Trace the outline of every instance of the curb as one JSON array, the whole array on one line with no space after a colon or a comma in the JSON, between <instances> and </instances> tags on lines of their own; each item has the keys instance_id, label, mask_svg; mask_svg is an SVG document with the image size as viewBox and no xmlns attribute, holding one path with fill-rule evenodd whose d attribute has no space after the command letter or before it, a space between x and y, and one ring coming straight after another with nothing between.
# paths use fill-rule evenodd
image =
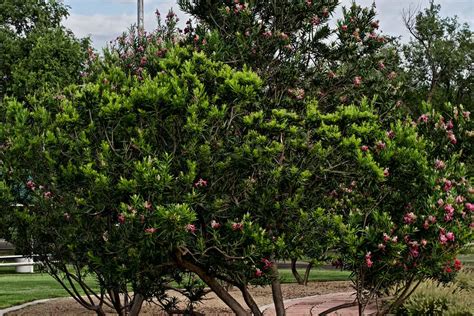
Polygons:
<instances>
[{"instance_id":1,"label":"curb","mask_svg":"<svg viewBox=\"0 0 474 316\"><path fill-rule=\"evenodd\" d=\"M331 293L319 295L315 295L297 298L289 299L284 301L285 308L287 308L293 305L292 303L296 303L302 301L314 299L319 298L324 298L325 296L332 295L352 295L355 293L353 292L338 292L336 293ZM268 308L274 307L274 303L270 304L259 307L261 312L265 312Z\"/></svg>"},{"instance_id":2,"label":"curb","mask_svg":"<svg viewBox=\"0 0 474 316\"><path fill-rule=\"evenodd\" d=\"M0 316L4 316L7 313L19 310L29 306L44 303L49 302L55 300L63 299L64 297L62 298L54 298L37 300L29 302L19 305L12 306L4 309L0 309Z\"/></svg>"}]
</instances>

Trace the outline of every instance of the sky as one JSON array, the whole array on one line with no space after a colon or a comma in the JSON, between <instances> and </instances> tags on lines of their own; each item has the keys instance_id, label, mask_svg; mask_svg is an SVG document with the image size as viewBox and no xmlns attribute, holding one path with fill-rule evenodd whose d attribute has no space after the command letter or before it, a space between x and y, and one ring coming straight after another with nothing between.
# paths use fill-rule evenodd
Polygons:
<instances>
[{"instance_id":1,"label":"sky","mask_svg":"<svg viewBox=\"0 0 474 316\"><path fill-rule=\"evenodd\" d=\"M97 50L105 46L107 42L115 38L128 28L132 24L136 23L136 16L137 0L63 0L64 3L70 7L70 16L63 24L70 29L79 37L91 36L94 46ZM402 36L402 41L409 41L409 36L403 25L402 16L402 11L412 8L424 8L429 4L429 0L375 0L381 30L387 35ZM442 7L441 16L458 16L460 22L469 24L472 30L474 23L474 0L436 0ZM157 9L164 14L171 8L174 9L183 24L188 18L184 13L179 11L176 1L168 0L145 0L145 28L150 31L154 29L157 24L153 13ZM374 0L356 0L360 5L370 6ZM352 0L341 0L341 5L349 5ZM338 12L340 16L340 7Z\"/></svg>"}]
</instances>

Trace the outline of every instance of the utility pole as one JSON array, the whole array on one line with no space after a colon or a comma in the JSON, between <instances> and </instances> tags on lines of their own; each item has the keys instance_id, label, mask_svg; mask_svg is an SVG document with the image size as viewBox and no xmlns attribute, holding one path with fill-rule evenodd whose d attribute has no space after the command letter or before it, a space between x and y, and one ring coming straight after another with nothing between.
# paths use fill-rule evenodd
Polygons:
<instances>
[{"instance_id":1,"label":"utility pole","mask_svg":"<svg viewBox=\"0 0 474 316\"><path fill-rule=\"evenodd\" d=\"M139 32L144 30L144 0L137 0L137 24Z\"/></svg>"}]
</instances>

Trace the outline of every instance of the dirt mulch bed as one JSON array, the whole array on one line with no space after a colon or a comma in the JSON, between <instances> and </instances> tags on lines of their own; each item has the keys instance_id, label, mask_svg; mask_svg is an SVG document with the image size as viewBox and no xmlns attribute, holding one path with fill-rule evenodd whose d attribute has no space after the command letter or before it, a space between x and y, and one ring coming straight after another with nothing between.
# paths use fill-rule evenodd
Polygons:
<instances>
[{"instance_id":1,"label":"dirt mulch bed","mask_svg":"<svg viewBox=\"0 0 474 316\"><path fill-rule=\"evenodd\" d=\"M52 315L56 316L63 315L95 315L95 313L86 310L74 300L69 298L53 300L48 302L26 307L20 310L8 313L7 316L12 316L16 315L20 316ZM285 299L289 299L317 295L341 292L353 291L349 281L335 281L333 282L312 282L305 286L294 284L283 284L282 288ZM215 294L211 293L206 296L204 301L197 307L197 311L209 315L234 315L222 302ZM272 303L271 287L257 287L249 289L259 307ZM142 310L141 315L165 315L156 304L144 303ZM231 290L230 292L240 303L244 302L238 290ZM115 315L112 310L109 315Z\"/></svg>"}]
</instances>

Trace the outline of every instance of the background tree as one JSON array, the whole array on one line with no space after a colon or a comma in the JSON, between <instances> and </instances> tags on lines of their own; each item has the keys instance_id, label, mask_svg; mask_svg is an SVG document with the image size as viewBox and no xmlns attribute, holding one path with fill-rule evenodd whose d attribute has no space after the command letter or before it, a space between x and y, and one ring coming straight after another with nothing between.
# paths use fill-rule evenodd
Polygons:
<instances>
[{"instance_id":1,"label":"background tree","mask_svg":"<svg viewBox=\"0 0 474 316\"><path fill-rule=\"evenodd\" d=\"M361 99L365 95L370 97L376 94L380 97L377 104L382 112L393 109L398 100L400 92L397 75L398 71L398 55L395 49L388 44L393 40L378 32L379 24L376 20L375 8L362 8L354 3L343 11L343 18L337 22L337 28L330 27L330 21L339 2L335 0L321 1L239 1L207 1L179 0L180 7L198 20L196 28L189 27L195 45L217 59L238 67L246 65L258 73L267 84L266 94L272 102L281 103L286 97L297 98L312 96L318 98L321 109L334 107L341 102L350 102L355 98Z\"/></svg>"},{"instance_id":2,"label":"background tree","mask_svg":"<svg viewBox=\"0 0 474 316\"><path fill-rule=\"evenodd\" d=\"M460 25L456 17L450 17L444 18L440 16L440 6L431 1L429 6L423 12L405 12L404 17L405 25L411 36L410 42L403 46L404 65L407 73L407 96L415 106L424 100L431 103L443 111L446 101L455 104L463 104L467 110L473 111L473 93L474 81L473 77L474 47L474 42L471 30L467 24ZM417 111L416 107L412 110Z\"/></svg>"},{"instance_id":3,"label":"background tree","mask_svg":"<svg viewBox=\"0 0 474 316\"><path fill-rule=\"evenodd\" d=\"M27 95L39 93L48 87L58 88L81 80L80 73L84 68L90 39L77 39L72 32L61 26L61 19L68 17L67 7L60 2L53 0L35 0L19 1L5 0L0 5L0 44L2 48L0 52L0 97L2 98L6 95L14 96L21 100L25 100Z\"/></svg>"}]
</instances>

